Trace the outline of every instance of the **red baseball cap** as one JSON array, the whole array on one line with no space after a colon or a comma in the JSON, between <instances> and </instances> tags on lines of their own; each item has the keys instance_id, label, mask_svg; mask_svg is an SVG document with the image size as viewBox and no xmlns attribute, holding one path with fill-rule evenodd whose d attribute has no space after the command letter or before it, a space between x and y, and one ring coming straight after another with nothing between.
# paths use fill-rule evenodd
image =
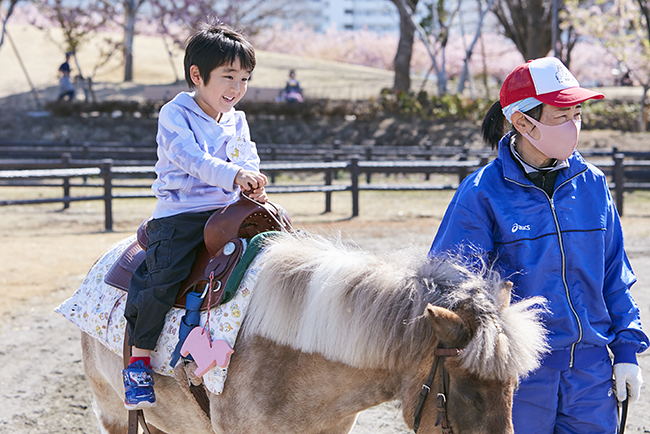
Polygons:
<instances>
[{"instance_id":1,"label":"red baseball cap","mask_svg":"<svg viewBox=\"0 0 650 434\"><path fill-rule=\"evenodd\" d=\"M567 107L575 105L590 99L603 99L605 95L580 87L577 80L560 60L554 57L546 57L529 61L525 64L516 67L506 78L500 90L500 103L503 108L513 103L531 97L549 105L560 107Z\"/></svg>"}]
</instances>

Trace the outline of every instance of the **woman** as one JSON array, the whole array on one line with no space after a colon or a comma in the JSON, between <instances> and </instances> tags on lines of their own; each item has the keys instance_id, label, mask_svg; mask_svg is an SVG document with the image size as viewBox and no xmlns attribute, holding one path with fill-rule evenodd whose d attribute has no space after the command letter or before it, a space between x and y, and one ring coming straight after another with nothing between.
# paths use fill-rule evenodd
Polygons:
<instances>
[{"instance_id":1,"label":"woman","mask_svg":"<svg viewBox=\"0 0 650 434\"><path fill-rule=\"evenodd\" d=\"M430 250L430 256L450 253L477 257L494 267L514 283L513 297L520 298L540 295L548 299L548 313L545 318L551 350L538 370L522 381L514 397L513 422L516 433L615 433L617 429L617 399L622 402L628 394L638 400L642 379L635 355L648 348L648 338L641 328L639 310L630 293L630 288L636 280L624 250L621 224L603 173L574 152L580 131L581 103L590 99L602 99L604 95L582 88L565 66L557 58L542 58L520 65L508 75L500 91L500 99L491 107L482 124L482 134L485 141L498 149L498 158L471 175L461 184L449 206ZM514 129L503 135L506 118ZM613 353L613 369L608 349Z\"/></svg>"}]
</instances>

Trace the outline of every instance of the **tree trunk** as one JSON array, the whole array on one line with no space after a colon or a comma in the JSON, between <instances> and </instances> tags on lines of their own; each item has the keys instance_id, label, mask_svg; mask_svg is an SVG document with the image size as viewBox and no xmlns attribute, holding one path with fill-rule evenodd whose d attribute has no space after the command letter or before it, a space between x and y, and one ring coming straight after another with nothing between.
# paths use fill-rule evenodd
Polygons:
<instances>
[{"instance_id":1,"label":"tree trunk","mask_svg":"<svg viewBox=\"0 0 650 434\"><path fill-rule=\"evenodd\" d=\"M124 60L124 82L130 82L133 80L133 45L135 29L135 17L137 9L135 2L135 0L124 0L125 23L124 28L124 46L123 50Z\"/></svg>"},{"instance_id":2,"label":"tree trunk","mask_svg":"<svg viewBox=\"0 0 650 434\"><path fill-rule=\"evenodd\" d=\"M552 48L552 8L549 0L499 0L493 5L492 9L503 28L505 36L512 40L524 58L528 60L546 56ZM563 7L563 1L559 0L559 7Z\"/></svg>"},{"instance_id":3,"label":"tree trunk","mask_svg":"<svg viewBox=\"0 0 650 434\"><path fill-rule=\"evenodd\" d=\"M410 73L410 67L414 38L415 29L408 11L403 8L403 3L399 0L392 0L398 8L400 19L400 36L396 55L394 59L394 68L395 72L393 90L395 92L403 91L408 92L411 86ZM414 12L418 0L407 0L406 5Z\"/></svg>"},{"instance_id":4,"label":"tree trunk","mask_svg":"<svg viewBox=\"0 0 650 434\"><path fill-rule=\"evenodd\" d=\"M650 82L645 82L647 83L642 83L642 95L640 103L639 124L639 132L645 132L648 118L646 111L647 105L647 94L650 87Z\"/></svg>"},{"instance_id":5,"label":"tree trunk","mask_svg":"<svg viewBox=\"0 0 650 434\"><path fill-rule=\"evenodd\" d=\"M3 45L5 37L7 23L15 8L16 3L21 0L10 0L8 8L2 24L2 32L0 36L0 47Z\"/></svg>"},{"instance_id":6,"label":"tree trunk","mask_svg":"<svg viewBox=\"0 0 650 434\"><path fill-rule=\"evenodd\" d=\"M546 56L552 48L552 14L546 13L548 19L544 19L544 9L543 0L531 0L528 3L527 27L528 26L526 37L527 42L526 52L524 56L526 60L540 58Z\"/></svg>"}]
</instances>

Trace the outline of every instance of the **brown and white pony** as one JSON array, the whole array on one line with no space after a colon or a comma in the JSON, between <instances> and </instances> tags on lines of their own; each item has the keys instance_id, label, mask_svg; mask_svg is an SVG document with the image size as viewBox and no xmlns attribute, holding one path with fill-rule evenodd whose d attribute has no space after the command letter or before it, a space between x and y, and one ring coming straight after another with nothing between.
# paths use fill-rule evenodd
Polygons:
<instances>
[{"instance_id":1,"label":"brown and white pony","mask_svg":"<svg viewBox=\"0 0 650 434\"><path fill-rule=\"evenodd\" d=\"M231 360L224 392L220 395L210 394L210 420L189 396L185 374L174 377L155 375L157 407L144 411L153 432L176 433L262 433L285 434L349 433L359 412L388 400L400 401L405 422L412 429L418 396L430 373L436 348L440 345L464 349L458 357L448 357L442 362L449 375L447 418L455 434L489 434L512 433L511 410L513 391L518 379L537 367L546 347L546 333L540 321L544 300L532 299L509 304L511 284L501 280L496 272L486 269L481 272L471 271L453 258L430 260L405 251L381 257L315 236L283 235L270 242L265 251L265 259ZM86 334L82 338L84 366L94 394L94 407L103 433L126 433L127 413L123 406L122 359ZM436 399L439 379L437 375L422 411L419 434L438 433Z\"/></svg>"}]
</instances>

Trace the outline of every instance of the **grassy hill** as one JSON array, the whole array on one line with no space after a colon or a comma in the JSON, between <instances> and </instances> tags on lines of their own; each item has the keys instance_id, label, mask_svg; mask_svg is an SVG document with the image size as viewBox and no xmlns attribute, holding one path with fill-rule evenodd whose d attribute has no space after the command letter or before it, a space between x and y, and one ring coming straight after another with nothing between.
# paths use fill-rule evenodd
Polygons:
<instances>
[{"instance_id":1,"label":"grassy hill","mask_svg":"<svg viewBox=\"0 0 650 434\"><path fill-rule=\"evenodd\" d=\"M295 69L308 98L363 99L378 95L381 89L393 86L393 71L271 52L257 51L258 65L251 80L249 95L253 94L254 89L279 89L283 87L290 69ZM184 77L181 50L173 49L173 59L169 58L165 44L160 37L136 36L134 43L134 82L122 83L123 68L120 63L121 55L117 55L93 74L104 39L121 40L121 34L100 33L83 46L77 55L84 76L93 76L97 98L144 98L146 94L162 95L164 91L180 79L171 89L175 91L183 87ZM31 81L38 90L38 97L43 101L55 99L58 92L57 69L64 59L62 37L59 31L52 29L47 33L32 26L15 24L8 26L8 30ZM3 67L0 83L0 101L2 105L21 108L34 105L28 80L9 40L6 40L0 51L0 63ZM620 98L636 101L640 99L641 91L639 87L599 88L609 98ZM420 90L421 79L413 76L413 90ZM429 81L427 89L430 93L435 93L434 83ZM77 67L73 64L73 74L79 73ZM449 89L453 91L456 87L450 82ZM493 97L497 94L496 89L490 92Z\"/></svg>"},{"instance_id":2,"label":"grassy hill","mask_svg":"<svg viewBox=\"0 0 650 434\"><path fill-rule=\"evenodd\" d=\"M295 69L302 86L311 97L338 98L365 98L375 95L383 88L392 86L393 72L385 70L278 53L257 51L258 64L249 87L279 89L283 87L290 69ZM162 39L149 36L136 36L134 44L134 83L122 83L123 73L119 55L96 71L93 78L100 92L107 86L115 92L123 92L127 97L136 95L146 86L168 85L174 83L177 77L184 81L182 54L181 50L173 50L173 59L170 59ZM60 33L53 29L49 35L35 27L24 25L9 25L8 30L31 81L44 98L55 98L58 84L57 71L64 58ZM29 82L10 43L6 41L0 50L0 64L4 65L0 82L0 97L30 92ZM91 43L84 45L77 55L84 76L91 75L97 62L103 38L121 39L119 34L98 34ZM79 70L71 62L75 75Z\"/></svg>"}]
</instances>

